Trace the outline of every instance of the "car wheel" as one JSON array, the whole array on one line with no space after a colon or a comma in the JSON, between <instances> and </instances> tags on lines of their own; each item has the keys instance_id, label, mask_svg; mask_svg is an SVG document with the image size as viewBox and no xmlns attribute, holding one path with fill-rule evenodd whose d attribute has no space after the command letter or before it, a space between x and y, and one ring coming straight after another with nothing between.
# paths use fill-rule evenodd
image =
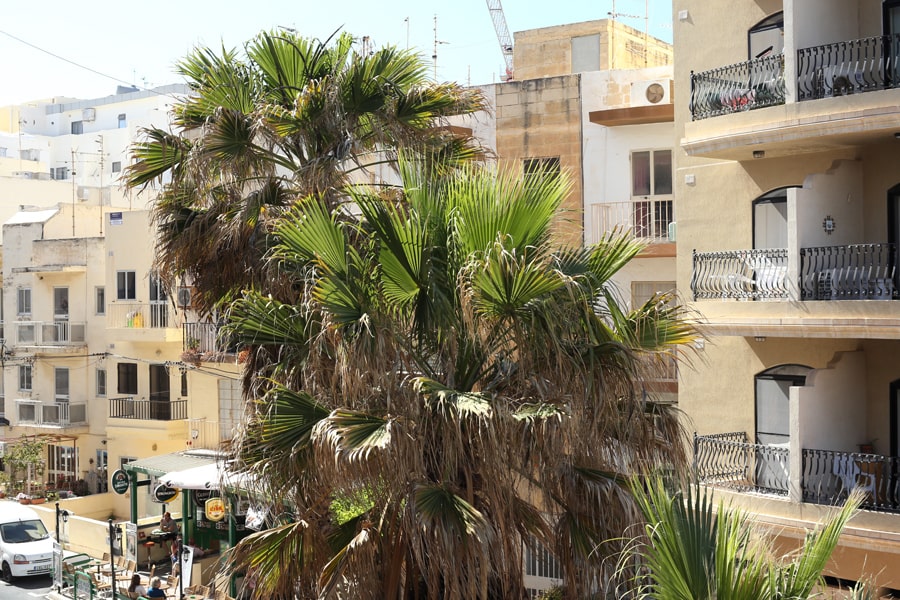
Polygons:
<instances>
[{"instance_id":1,"label":"car wheel","mask_svg":"<svg viewBox=\"0 0 900 600\"><path fill-rule=\"evenodd\" d=\"M2 567L2 572L0 575L5 582L10 583L12 582L13 578L9 564L7 562L3 562Z\"/></svg>"}]
</instances>

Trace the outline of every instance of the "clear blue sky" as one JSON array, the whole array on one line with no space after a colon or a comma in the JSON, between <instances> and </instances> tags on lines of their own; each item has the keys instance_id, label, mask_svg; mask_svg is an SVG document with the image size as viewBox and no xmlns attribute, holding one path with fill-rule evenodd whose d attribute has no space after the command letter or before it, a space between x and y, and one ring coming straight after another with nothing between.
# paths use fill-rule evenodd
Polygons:
<instances>
[{"instance_id":1,"label":"clear blue sky","mask_svg":"<svg viewBox=\"0 0 900 600\"><path fill-rule=\"evenodd\" d=\"M475 84L495 82L503 71L503 63L486 0L334 0L259 0L248 2L229 0L154 0L140 3L106 0L47 0L32 2L7 0L0 3L0 106L53 96L92 98L114 93L117 82L53 57L12 38L10 34L42 49L126 83L149 87L179 81L171 66L195 45L238 47L261 30L281 26L294 28L303 35L324 38L340 27L357 37L369 36L376 45L392 44L419 50L430 63L435 45L435 15L437 28L437 79ZM613 10L613 0L501 0L510 32L604 18ZM649 34L671 42L671 0L614 0L619 20L643 31L645 8L649 7Z\"/></svg>"}]
</instances>

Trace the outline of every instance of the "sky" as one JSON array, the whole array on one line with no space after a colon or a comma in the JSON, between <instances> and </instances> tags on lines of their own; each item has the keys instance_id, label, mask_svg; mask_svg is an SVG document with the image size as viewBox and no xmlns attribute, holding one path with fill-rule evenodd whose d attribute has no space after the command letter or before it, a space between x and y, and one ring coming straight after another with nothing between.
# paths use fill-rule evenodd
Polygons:
<instances>
[{"instance_id":1,"label":"sky","mask_svg":"<svg viewBox=\"0 0 900 600\"><path fill-rule=\"evenodd\" d=\"M0 1L0 106L57 96L91 99L114 94L117 85L157 86L181 81L172 66L195 46L238 48L260 31L287 26L306 36L324 39L340 28L359 38L367 35L376 46L391 45L416 49L428 60L436 79L474 85L495 82L504 71L503 59L486 0L338 0L257 0L253 2L226 0L156 0L138 3L107 0L43 0L39 3ZM671 0L504 0L503 7L509 32L605 18L614 10L621 21L643 31L648 11L649 34L671 42ZM436 71L432 62L437 38Z\"/></svg>"}]
</instances>

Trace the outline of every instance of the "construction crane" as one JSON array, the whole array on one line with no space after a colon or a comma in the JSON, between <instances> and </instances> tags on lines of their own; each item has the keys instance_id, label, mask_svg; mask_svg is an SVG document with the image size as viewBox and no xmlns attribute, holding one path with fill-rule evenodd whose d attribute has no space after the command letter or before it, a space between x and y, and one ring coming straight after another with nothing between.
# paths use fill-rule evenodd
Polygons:
<instances>
[{"instance_id":1,"label":"construction crane","mask_svg":"<svg viewBox=\"0 0 900 600\"><path fill-rule=\"evenodd\" d=\"M506 69L505 76L500 78L504 81L509 81L513 79L513 41L510 35L505 17L500 0L486 0L488 8L490 12L494 27L505 62Z\"/></svg>"}]
</instances>

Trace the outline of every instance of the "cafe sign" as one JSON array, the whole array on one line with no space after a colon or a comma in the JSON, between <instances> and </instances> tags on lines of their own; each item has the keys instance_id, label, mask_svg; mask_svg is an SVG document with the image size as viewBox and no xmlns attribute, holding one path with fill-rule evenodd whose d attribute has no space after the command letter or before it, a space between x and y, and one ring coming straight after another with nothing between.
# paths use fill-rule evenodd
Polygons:
<instances>
[{"instance_id":1,"label":"cafe sign","mask_svg":"<svg viewBox=\"0 0 900 600\"><path fill-rule=\"evenodd\" d=\"M167 503L172 502L179 493L177 489L168 487L167 485L161 483L155 487L151 494L151 500L157 503Z\"/></svg>"},{"instance_id":2,"label":"cafe sign","mask_svg":"<svg viewBox=\"0 0 900 600\"><path fill-rule=\"evenodd\" d=\"M118 469L113 472L111 476L111 486L114 492L118 494L123 495L127 492L130 486L130 478L127 472L121 469Z\"/></svg>"},{"instance_id":3,"label":"cafe sign","mask_svg":"<svg viewBox=\"0 0 900 600\"><path fill-rule=\"evenodd\" d=\"M207 500L205 504L205 513L206 517L209 521L216 522L222 521L226 514L226 510L224 500L220 497L214 497Z\"/></svg>"}]
</instances>

